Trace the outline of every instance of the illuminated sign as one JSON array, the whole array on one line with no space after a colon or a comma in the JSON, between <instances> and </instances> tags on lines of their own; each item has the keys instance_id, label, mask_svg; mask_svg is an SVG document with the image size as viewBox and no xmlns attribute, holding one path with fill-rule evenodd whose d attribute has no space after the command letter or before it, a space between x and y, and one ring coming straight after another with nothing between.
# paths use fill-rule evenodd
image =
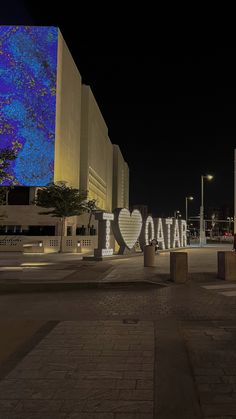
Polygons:
<instances>
[{"instance_id":1,"label":"illuminated sign","mask_svg":"<svg viewBox=\"0 0 236 419\"><path fill-rule=\"evenodd\" d=\"M163 251L165 248L165 239L164 235L162 219L160 218L158 218L157 221L157 226L156 239L158 243L160 249L161 248Z\"/></svg>"},{"instance_id":2,"label":"illuminated sign","mask_svg":"<svg viewBox=\"0 0 236 419\"><path fill-rule=\"evenodd\" d=\"M115 238L120 246L120 250L119 253L123 253L126 247L130 250L134 247L135 243L138 241L142 227L142 216L139 210L134 210L131 214L128 209L124 208L119 208L114 211L115 220L113 224L113 230Z\"/></svg>"},{"instance_id":3,"label":"illuminated sign","mask_svg":"<svg viewBox=\"0 0 236 419\"><path fill-rule=\"evenodd\" d=\"M150 216L148 216L143 222L141 233L139 239L139 243L142 250L144 246L150 244L150 243L155 237L155 232L154 221L152 217Z\"/></svg>"},{"instance_id":4,"label":"illuminated sign","mask_svg":"<svg viewBox=\"0 0 236 419\"><path fill-rule=\"evenodd\" d=\"M100 212L102 213L96 213L95 215L95 219L99 220L98 227L98 232L99 230L98 239L98 248L94 250L94 256L97 257L110 256L113 254L113 250L110 246L111 223L114 219L114 214L110 213Z\"/></svg>"},{"instance_id":5,"label":"illuminated sign","mask_svg":"<svg viewBox=\"0 0 236 419\"><path fill-rule=\"evenodd\" d=\"M137 241L139 241L141 248L149 244L151 240L156 239L160 248L164 250L174 248L186 247L187 243L187 228L186 221L170 218L164 219L160 218L154 219L150 216L143 220L140 211L136 210L132 212L125 208L116 208L113 213L98 213L95 218L99 220L98 233L98 249L95 249L95 256L107 256L113 254L113 249L110 248L110 227L111 225L116 240L120 247L118 254L123 254L126 249L132 250Z\"/></svg>"},{"instance_id":6,"label":"illuminated sign","mask_svg":"<svg viewBox=\"0 0 236 419\"><path fill-rule=\"evenodd\" d=\"M12 148L13 144L17 142L21 145L15 160L11 161L9 173L16 181L18 185L29 186L45 186L54 180L54 156L55 134L56 106L57 49L58 35L58 29L54 27L18 26L0 26L0 149L7 148ZM9 185L11 181L4 181L2 185Z\"/></svg>"}]
</instances>

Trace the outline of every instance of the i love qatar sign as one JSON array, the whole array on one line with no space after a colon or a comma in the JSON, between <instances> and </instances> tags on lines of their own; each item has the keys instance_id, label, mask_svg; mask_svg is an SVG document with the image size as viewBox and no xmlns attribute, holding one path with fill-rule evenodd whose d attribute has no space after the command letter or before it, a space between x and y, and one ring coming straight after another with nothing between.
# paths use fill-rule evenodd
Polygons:
<instances>
[{"instance_id":1,"label":"i love qatar sign","mask_svg":"<svg viewBox=\"0 0 236 419\"><path fill-rule=\"evenodd\" d=\"M115 238L120 247L118 254L123 254L127 249L131 251L137 242L139 242L141 247L142 248L150 243L150 241L156 239L160 248L163 249L171 249L186 247L187 243L187 228L186 221L172 218L153 218L151 215L144 219L143 219L140 211L136 209L131 212L125 208L117 208L111 213L102 212L95 215L95 218L99 221L98 230L98 248L94 250L94 255L97 257L110 256L113 254L113 249L110 245L111 228Z\"/></svg>"}]
</instances>

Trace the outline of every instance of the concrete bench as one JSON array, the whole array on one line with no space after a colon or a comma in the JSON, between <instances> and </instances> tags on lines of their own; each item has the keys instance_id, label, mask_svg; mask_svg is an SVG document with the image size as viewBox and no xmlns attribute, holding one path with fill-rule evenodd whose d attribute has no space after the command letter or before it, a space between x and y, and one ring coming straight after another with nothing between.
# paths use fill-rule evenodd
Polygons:
<instances>
[{"instance_id":1,"label":"concrete bench","mask_svg":"<svg viewBox=\"0 0 236 419\"><path fill-rule=\"evenodd\" d=\"M44 248L43 243L42 241L39 241L35 242L31 242L23 244L23 253L44 253Z\"/></svg>"}]
</instances>

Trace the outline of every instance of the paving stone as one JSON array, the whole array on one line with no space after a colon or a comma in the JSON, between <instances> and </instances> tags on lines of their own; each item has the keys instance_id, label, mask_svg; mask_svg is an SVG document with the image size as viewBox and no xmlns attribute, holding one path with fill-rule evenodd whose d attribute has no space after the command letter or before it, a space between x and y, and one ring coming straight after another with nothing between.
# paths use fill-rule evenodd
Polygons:
<instances>
[{"instance_id":1,"label":"paving stone","mask_svg":"<svg viewBox=\"0 0 236 419\"><path fill-rule=\"evenodd\" d=\"M106 322L81 322L74 322L70 321L60 323L33 349L18 364L5 379L0 382L0 400L7 415L11 413L21 416L25 414L27 418L34 414L41 414L42 418L53 417L58 413L58 417L74 417L95 418L104 417L115 419L115 413L131 413L140 414L145 412L148 416L153 409L153 392L149 380L153 386L154 350L154 336L152 323L143 322L140 329L138 324L131 328L119 321L115 322L106 327ZM141 347L139 351L130 349L133 344ZM143 355L143 347L149 347L148 352ZM143 390L141 385L142 379L147 388Z\"/></svg>"},{"instance_id":2,"label":"paving stone","mask_svg":"<svg viewBox=\"0 0 236 419\"><path fill-rule=\"evenodd\" d=\"M94 413L96 414L90 413L73 413L66 416L66 419L115 419L115 415L112 413L106 413L102 412L104 413Z\"/></svg>"},{"instance_id":3,"label":"paving stone","mask_svg":"<svg viewBox=\"0 0 236 419\"><path fill-rule=\"evenodd\" d=\"M153 415L151 412L150 414L146 413L116 413L115 418L116 419L153 419Z\"/></svg>"},{"instance_id":4,"label":"paving stone","mask_svg":"<svg viewBox=\"0 0 236 419\"><path fill-rule=\"evenodd\" d=\"M15 413L11 411L5 411L4 413L0 412L0 419L67 419L68 417L67 413L57 412L48 412L50 413L40 412L29 412Z\"/></svg>"},{"instance_id":5,"label":"paving stone","mask_svg":"<svg viewBox=\"0 0 236 419\"><path fill-rule=\"evenodd\" d=\"M120 390L119 395L119 399L122 400L145 400L152 401L153 399L153 390L136 389L134 390Z\"/></svg>"},{"instance_id":6,"label":"paving stone","mask_svg":"<svg viewBox=\"0 0 236 419\"><path fill-rule=\"evenodd\" d=\"M147 379L142 380L138 379L137 382L136 388L139 389L153 389L153 384L154 386L153 380L145 380Z\"/></svg>"},{"instance_id":7,"label":"paving stone","mask_svg":"<svg viewBox=\"0 0 236 419\"><path fill-rule=\"evenodd\" d=\"M55 412L59 412L61 409L62 405L62 401L56 400L33 400L21 399L14 410L18 413L19 412L41 412L43 415L45 411L47 413Z\"/></svg>"},{"instance_id":8,"label":"paving stone","mask_svg":"<svg viewBox=\"0 0 236 419\"><path fill-rule=\"evenodd\" d=\"M235 383L236 385L236 375L232 376L228 375L227 376L223 376L222 379L223 382L226 383L230 383L234 384Z\"/></svg>"},{"instance_id":9,"label":"paving stone","mask_svg":"<svg viewBox=\"0 0 236 419\"><path fill-rule=\"evenodd\" d=\"M202 407L204 415L208 416L213 417L217 416L221 418L222 416L226 416L226 417L231 415L234 416L236 415L236 403L222 403L224 404L216 403L218 404L210 405L204 405L203 403Z\"/></svg>"},{"instance_id":10,"label":"paving stone","mask_svg":"<svg viewBox=\"0 0 236 419\"><path fill-rule=\"evenodd\" d=\"M203 281L198 274L182 287L170 286L163 288L138 290L134 288L131 292L124 290L81 290L77 292L69 293L45 294L31 293L30 298L22 295L1 295L0 316L12 316L13 311L31 319L35 315L45 319L51 318L60 319L78 319L78 321L64 321L57 327L32 351L25 368L15 369L1 382L5 385L8 379L27 380L57 380L61 387L55 387L55 392L62 390L68 395L67 406L69 410L77 400L69 399L68 385L72 394L77 394L77 387L81 393L85 391L83 400L87 401L93 391L115 396L114 390L124 392L153 389L153 376L149 379L125 379L122 371L108 371L86 366L97 365L94 359L99 358L98 363L109 365L143 364L141 372L148 372L143 365L154 364L153 319L156 323L156 329L162 325L163 319L172 318L177 319L185 344L196 385L196 390L201 394L204 417L218 419L236 417L235 404L228 401L236 391L236 298L223 296L200 287ZM69 417L88 419L151 419L153 413L117 412L75 412L68 410L64 414L50 410L49 419ZM11 397L7 400L6 409L4 419L15 418L13 394L15 390L13 386L4 389ZM27 411L27 418L47 419L48 412ZM21 386L19 393L23 398L32 396L30 383L28 387ZM128 324L124 325L122 319L129 318L144 319L135 325ZM61 362L63 366L70 365L69 369L64 371L55 365ZM118 320L104 320L115 315ZM135 262L127 261L135 269ZM142 361L146 356L149 361ZM29 368L36 362L36 367ZM88 319L80 322L81 318ZM122 349L115 349L116 345ZM123 274L127 272L123 269Z\"/></svg>"},{"instance_id":11,"label":"paving stone","mask_svg":"<svg viewBox=\"0 0 236 419\"><path fill-rule=\"evenodd\" d=\"M121 400L116 401L112 400L113 401L106 400L100 401L98 402L94 400L92 401L93 400L87 402L83 409L85 410L83 411L94 412L125 412L129 413L130 412L139 413L144 412L151 413L153 410L153 401Z\"/></svg>"},{"instance_id":12,"label":"paving stone","mask_svg":"<svg viewBox=\"0 0 236 419\"><path fill-rule=\"evenodd\" d=\"M5 400L0 400L0 412L9 411L10 409L12 410L16 407L19 402L19 401L17 398L16 400L12 399L9 399Z\"/></svg>"}]
</instances>

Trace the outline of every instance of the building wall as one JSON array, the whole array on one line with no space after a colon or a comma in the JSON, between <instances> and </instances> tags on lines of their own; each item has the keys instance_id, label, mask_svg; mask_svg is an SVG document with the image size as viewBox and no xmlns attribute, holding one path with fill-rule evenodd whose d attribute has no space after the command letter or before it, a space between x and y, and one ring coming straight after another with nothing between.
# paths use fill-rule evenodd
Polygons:
<instances>
[{"instance_id":1,"label":"building wall","mask_svg":"<svg viewBox=\"0 0 236 419\"><path fill-rule=\"evenodd\" d=\"M0 148L8 147L12 148L14 142L18 142L21 147L18 151L17 158L10 163L10 173L19 186L39 187L44 186L53 181L67 181L71 186L79 187L80 164L81 99L81 77L65 42L58 28L54 27L20 26L0 26L1 49L0 54L0 111L1 115L0 124ZM3 185L9 185L13 181L5 180Z\"/></svg>"},{"instance_id":2,"label":"building wall","mask_svg":"<svg viewBox=\"0 0 236 419\"><path fill-rule=\"evenodd\" d=\"M234 151L234 233L236 233L236 148Z\"/></svg>"},{"instance_id":3,"label":"building wall","mask_svg":"<svg viewBox=\"0 0 236 419\"><path fill-rule=\"evenodd\" d=\"M89 199L95 199L98 207L109 212L114 206L129 207L129 168L122 155L118 146L114 146L114 150L108 135L108 129L90 87L81 84L81 76L58 28L50 27L0 27L1 41L5 36L4 53L0 55L0 109L6 119L0 119L0 147L9 146L9 138L20 140L22 147L17 158L13 163L12 172L21 186L29 187L29 202L33 201L37 187L45 186L50 182L65 181L69 185L89 191ZM49 216L39 215L41 209L21 202L25 205L5 205L0 208L0 223L4 225L58 225L58 220ZM88 225L88 213L80 217L72 217L67 224L72 225L75 232L76 225ZM13 79L8 83L8 73L11 69L10 64L15 66ZM96 228L97 224L93 216L92 223ZM27 71L21 72L25 64ZM17 164L23 164L19 171ZM18 121L14 128L14 120ZM113 155L115 160L113 171ZM112 199L113 187L115 195ZM18 69L17 56L20 64ZM8 59L13 60L9 65ZM35 76L30 78L31 72Z\"/></svg>"},{"instance_id":4,"label":"building wall","mask_svg":"<svg viewBox=\"0 0 236 419\"><path fill-rule=\"evenodd\" d=\"M92 92L89 86L82 85L82 115L81 138L81 156L80 179L80 185L81 189L88 190L89 194L89 199L95 199L98 207L107 211L110 211L112 206L112 183L113 161L113 149L108 134L108 129L103 118Z\"/></svg>"},{"instance_id":5,"label":"building wall","mask_svg":"<svg viewBox=\"0 0 236 419\"><path fill-rule=\"evenodd\" d=\"M70 185L79 188L80 182L80 145L81 123L81 77L68 48L59 30L58 35L58 54L57 77L56 113L56 125L55 156L54 181L65 181Z\"/></svg>"},{"instance_id":6,"label":"building wall","mask_svg":"<svg viewBox=\"0 0 236 419\"><path fill-rule=\"evenodd\" d=\"M22 26L0 26L0 115L0 148L11 148L17 143L22 147L18 150L16 159L10 162L10 174L13 179L4 179L3 185L11 185L15 179L18 185L27 186L44 186L53 181L54 169L55 124L56 102L56 83L57 61L58 29L54 27Z\"/></svg>"},{"instance_id":7,"label":"building wall","mask_svg":"<svg viewBox=\"0 0 236 419\"><path fill-rule=\"evenodd\" d=\"M124 188L124 206L125 208L129 208L129 167L127 163L125 161L124 168L125 177Z\"/></svg>"},{"instance_id":8,"label":"building wall","mask_svg":"<svg viewBox=\"0 0 236 419\"><path fill-rule=\"evenodd\" d=\"M28 226L55 226L56 230L56 234L60 234L61 222L59 218L48 215L43 215L39 213L42 212L47 211L47 209L38 207L34 205L0 205L0 225L6 226L20 226L24 229ZM83 225L87 227L89 217L88 213L78 216L73 216L67 218L66 226L72 226L72 231L74 235L76 232L76 227ZM91 222L97 229L97 223L93 215Z\"/></svg>"},{"instance_id":9,"label":"building wall","mask_svg":"<svg viewBox=\"0 0 236 419\"><path fill-rule=\"evenodd\" d=\"M113 198L112 205L113 209L116 208L129 208L129 168L123 157L118 145L113 145Z\"/></svg>"}]
</instances>

